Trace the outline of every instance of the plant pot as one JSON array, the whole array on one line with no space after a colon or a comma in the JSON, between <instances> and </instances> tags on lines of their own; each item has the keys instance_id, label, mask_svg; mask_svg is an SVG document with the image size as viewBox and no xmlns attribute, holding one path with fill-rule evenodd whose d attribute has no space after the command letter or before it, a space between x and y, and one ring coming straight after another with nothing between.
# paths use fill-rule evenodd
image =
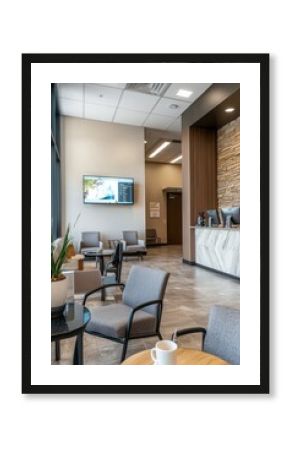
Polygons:
<instances>
[{"instance_id":1,"label":"plant pot","mask_svg":"<svg viewBox=\"0 0 290 450\"><path fill-rule=\"evenodd\" d=\"M66 302L67 297L68 285L68 279L63 276L60 278L55 280L51 280L51 317L55 318L61 316L64 310Z\"/></svg>"}]
</instances>

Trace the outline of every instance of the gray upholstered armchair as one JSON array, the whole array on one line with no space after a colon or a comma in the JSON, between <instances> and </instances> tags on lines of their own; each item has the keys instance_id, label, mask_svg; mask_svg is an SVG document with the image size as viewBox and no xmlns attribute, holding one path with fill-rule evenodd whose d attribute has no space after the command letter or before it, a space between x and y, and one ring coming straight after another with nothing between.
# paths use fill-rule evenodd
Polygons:
<instances>
[{"instance_id":1,"label":"gray upholstered armchair","mask_svg":"<svg viewBox=\"0 0 290 450\"><path fill-rule=\"evenodd\" d=\"M95 308L91 308L91 318L85 330L87 333L123 344L123 349L121 359L121 363L125 358L129 339L144 338L153 336L157 336L161 340L160 326L164 296L169 274L161 270L138 266L133 266L130 271L126 285L123 294L121 303ZM83 304L85 304L89 296L93 293L103 288L110 287L108 285L87 293L84 298ZM111 286L116 286L119 284L114 284Z\"/></svg>"},{"instance_id":2,"label":"gray upholstered armchair","mask_svg":"<svg viewBox=\"0 0 290 450\"><path fill-rule=\"evenodd\" d=\"M136 231L123 231L123 241L122 239L124 251L139 251L137 250L144 251L145 249L145 244L144 240L142 240L138 239L138 232Z\"/></svg>"},{"instance_id":3,"label":"gray upholstered armchair","mask_svg":"<svg viewBox=\"0 0 290 450\"><path fill-rule=\"evenodd\" d=\"M102 249L103 248L103 244L101 240L100 234L101 233L97 231L93 231L91 232L82 232L81 234L80 249L80 253L91 252L97 252L97 251Z\"/></svg>"},{"instance_id":4,"label":"gray upholstered armchair","mask_svg":"<svg viewBox=\"0 0 290 450\"><path fill-rule=\"evenodd\" d=\"M202 333L203 337L202 349L206 352L217 356L227 361L231 364L236 365L240 365L240 311L229 307L214 305L210 311L207 329L200 327L189 328L175 331L172 337L172 339L176 341L179 336L191 333Z\"/></svg>"}]
</instances>

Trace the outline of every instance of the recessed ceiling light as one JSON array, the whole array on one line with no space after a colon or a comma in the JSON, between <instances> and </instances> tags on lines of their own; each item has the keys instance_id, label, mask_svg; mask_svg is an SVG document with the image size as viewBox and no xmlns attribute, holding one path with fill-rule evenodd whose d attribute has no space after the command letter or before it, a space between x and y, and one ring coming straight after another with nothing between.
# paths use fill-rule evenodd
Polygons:
<instances>
[{"instance_id":1,"label":"recessed ceiling light","mask_svg":"<svg viewBox=\"0 0 290 450\"><path fill-rule=\"evenodd\" d=\"M146 140L144 140L144 144L147 144L149 142Z\"/></svg>"},{"instance_id":2,"label":"recessed ceiling light","mask_svg":"<svg viewBox=\"0 0 290 450\"><path fill-rule=\"evenodd\" d=\"M169 162L172 163L172 164L177 162L178 161L182 159L182 155L179 156Z\"/></svg>"},{"instance_id":3,"label":"recessed ceiling light","mask_svg":"<svg viewBox=\"0 0 290 450\"><path fill-rule=\"evenodd\" d=\"M194 92L183 89L179 89L176 95L184 98L189 98L193 93Z\"/></svg>"},{"instance_id":4,"label":"recessed ceiling light","mask_svg":"<svg viewBox=\"0 0 290 450\"><path fill-rule=\"evenodd\" d=\"M172 104L168 107L171 109L178 109L179 107L180 106L176 104Z\"/></svg>"},{"instance_id":5,"label":"recessed ceiling light","mask_svg":"<svg viewBox=\"0 0 290 450\"><path fill-rule=\"evenodd\" d=\"M236 110L234 109L236 108L230 107L226 109L225 110L226 113L230 113Z\"/></svg>"},{"instance_id":6,"label":"recessed ceiling light","mask_svg":"<svg viewBox=\"0 0 290 450\"><path fill-rule=\"evenodd\" d=\"M164 142L152 152L149 156L149 158L153 158L154 157L167 147L171 142L167 141Z\"/></svg>"}]
</instances>

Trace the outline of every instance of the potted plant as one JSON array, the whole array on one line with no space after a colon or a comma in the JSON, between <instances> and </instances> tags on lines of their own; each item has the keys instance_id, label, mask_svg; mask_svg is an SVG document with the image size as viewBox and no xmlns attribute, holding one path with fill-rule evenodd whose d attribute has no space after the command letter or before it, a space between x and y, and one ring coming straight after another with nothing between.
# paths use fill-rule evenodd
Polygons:
<instances>
[{"instance_id":1,"label":"potted plant","mask_svg":"<svg viewBox=\"0 0 290 450\"><path fill-rule=\"evenodd\" d=\"M60 316L63 312L65 305L67 296L68 284L67 279L62 272L62 266L65 261L67 257L67 253L68 249L72 242L69 233L70 228L68 224L64 238L59 239L55 241L51 244L51 316L56 317Z\"/></svg>"}]
</instances>

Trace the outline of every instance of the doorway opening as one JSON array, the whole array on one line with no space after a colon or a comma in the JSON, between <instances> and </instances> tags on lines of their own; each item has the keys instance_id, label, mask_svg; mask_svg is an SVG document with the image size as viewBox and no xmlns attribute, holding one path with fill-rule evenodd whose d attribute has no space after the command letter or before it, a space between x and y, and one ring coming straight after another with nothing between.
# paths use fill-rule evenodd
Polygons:
<instances>
[{"instance_id":1,"label":"doorway opening","mask_svg":"<svg viewBox=\"0 0 290 450\"><path fill-rule=\"evenodd\" d=\"M182 245L182 192L167 192L167 245Z\"/></svg>"}]
</instances>

